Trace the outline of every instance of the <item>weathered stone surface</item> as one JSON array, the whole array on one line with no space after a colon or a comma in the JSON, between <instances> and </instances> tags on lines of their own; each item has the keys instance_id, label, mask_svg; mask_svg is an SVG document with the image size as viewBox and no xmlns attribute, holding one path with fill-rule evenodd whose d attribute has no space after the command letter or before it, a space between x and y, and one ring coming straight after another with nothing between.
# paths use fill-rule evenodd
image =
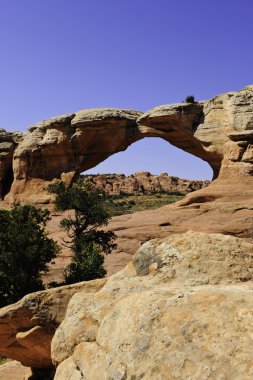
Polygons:
<instances>
[{"instance_id":1,"label":"weathered stone surface","mask_svg":"<svg viewBox=\"0 0 253 380\"><path fill-rule=\"evenodd\" d=\"M201 189L209 184L209 181L188 180L168 175L166 172L159 175L153 175L148 172L138 172L128 176L121 174L107 174L89 175L85 175L82 177L84 182L91 182L97 187L112 195L127 194L151 194L161 192L177 192L183 194Z\"/></svg>"},{"instance_id":2,"label":"weathered stone surface","mask_svg":"<svg viewBox=\"0 0 253 380\"><path fill-rule=\"evenodd\" d=\"M171 380L178 379L182 380L223 379L244 380L252 378L251 320L252 316L252 286L238 285L236 289L226 286L197 287L190 291L183 291L159 289L159 292L147 292L141 297L132 294L126 299L121 300L105 318L101 325L96 342L82 342L76 348L72 356L60 364L56 372L55 380L93 380L126 379L139 378L147 380ZM249 296L249 304L246 302Z\"/></svg>"},{"instance_id":3,"label":"weathered stone surface","mask_svg":"<svg viewBox=\"0 0 253 380\"><path fill-rule=\"evenodd\" d=\"M253 368L252 350L253 268L253 245L241 239L220 234L211 234L188 232L146 242L138 251L125 269L108 279L78 284L28 295L16 304L2 309L0 316L0 353L17 358L24 364L37 368L48 368L52 366L49 347L50 338L45 349L45 339L51 327L51 338L55 331L52 343L52 358L57 367L55 380L63 380L130 379L134 378L167 380L176 378L184 380L220 379L245 380L252 378Z\"/></svg>"},{"instance_id":4,"label":"weathered stone surface","mask_svg":"<svg viewBox=\"0 0 253 380\"><path fill-rule=\"evenodd\" d=\"M31 371L29 368L22 366L19 362L15 361L10 361L5 364L0 366L0 379L5 380L24 380L28 379L31 375Z\"/></svg>"},{"instance_id":5,"label":"weathered stone surface","mask_svg":"<svg viewBox=\"0 0 253 380\"><path fill-rule=\"evenodd\" d=\"M92 294L76 293L70 301L65 318L57 330L52 342L53 362L58 365L55 380L124 379L192 379L196 380L209 379L229 379L244 380L252 378L253 368L252 350L253 264L253 245L240 239L220 234L189 233L171 236L162 240L157 239L145 243L135 255L132 262L123 270L110 278L101 290Z\"/></svg>"},{"instance_id":6,"label":"weathered stone surface","mask_svg":"<svg viewBox=\"0 0 253 380\"><path fill-rule=\"evenodd\" d=\"M34 293L26 296L15 304L0 309L0 354L7 357L20 361L23 365L37 368L52 367L50 348L52 338L56 329L64 318L68 302L72 295L78 291L82 291L91 293L97 291L104 285L105 281L103 279L71 285Z\"/></svg>"}]
</instances>

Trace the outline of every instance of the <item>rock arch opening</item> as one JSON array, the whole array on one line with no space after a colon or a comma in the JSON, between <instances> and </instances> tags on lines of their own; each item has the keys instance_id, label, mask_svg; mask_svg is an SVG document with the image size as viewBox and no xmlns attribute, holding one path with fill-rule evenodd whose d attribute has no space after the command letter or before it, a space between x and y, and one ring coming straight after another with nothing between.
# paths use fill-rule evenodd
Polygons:
<instances>
[{"instance_id":1,"label":"rock arch opening","mask_svg":"<svg viewBox=\"0 0 253 380\"><path fill-rule=\"evenodd\" d=\"M174 146L162 138L157 137L155 138L144 138L132 144L124 151L113 154L102 162L81 174L101 174L122 173L126 175L130 175L137 172L149 172L153 174L168 173L169 176L174 176L194 180L212 180L213 176L213 171L208 163L201 159Z\"/></svg>"}]
</instances>

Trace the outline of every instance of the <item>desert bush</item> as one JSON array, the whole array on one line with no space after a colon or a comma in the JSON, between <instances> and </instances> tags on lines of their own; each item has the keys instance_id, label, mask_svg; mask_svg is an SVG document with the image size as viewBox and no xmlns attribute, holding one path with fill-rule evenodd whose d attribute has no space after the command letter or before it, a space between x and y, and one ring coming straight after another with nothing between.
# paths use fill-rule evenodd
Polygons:
<instances>
[{"instance_id":1,"label":"desert bush","mask_svg":"<svg viewBox=\"0 0 253 380\"><path fill-rule=\"evenodd\" d=\"M195 101L195 99L193 95L190 95L186 97L185 100L186 103L194 103Z\"/></svg>"},{"instance_id":2,"label":"desert bush","mask_svg":"<svg viewBox=\"0 0 253 380\"><path fill-rule=\"evenodd\" d=\"M0 307L15 302L27 294L35 291L44 289L41 276L48 271L48 263L59 253L59 248L53 240L47 237L45 229L46 224L50 219L48 210L43 210L28 206L17 206L10 210L0 210Z\"/></svg>"},{"instance_id":3,"label":"desert bush","mask_svg":"<svg viewBox=\"0 0 253 380\"><path fill-rule=\"evenodd\" d=\"M58 211L73 210L73 214L61 220L60 227L64 228L68 234L69 240L64 242L73 250L73 256L71 264L65 269L65 283L70 283L104 277L106 273L103 265L104 261L103 253L108 254L117 246L114 244L115 234L111 231L104 231L100 227L107 225L110 218L110 214L106 205L107 196L106 193L98 189L93 184L79 182L70 187L65 186L63 183L59 182L49 186L49 192L55 194L55 203Z\"/></svg>"}]
</instances>

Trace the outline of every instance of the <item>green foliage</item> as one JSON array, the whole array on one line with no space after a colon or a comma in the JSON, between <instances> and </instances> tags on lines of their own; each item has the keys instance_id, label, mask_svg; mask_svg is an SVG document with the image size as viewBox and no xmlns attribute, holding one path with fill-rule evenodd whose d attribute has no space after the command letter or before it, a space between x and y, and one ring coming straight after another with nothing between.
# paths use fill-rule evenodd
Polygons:
<instances>
[{"instance_id":1,"label":"green foliage","mask_svg":"<svg viewBox=\"0 0 253 380\"><path fill-rule=\"evenodd\" d=\"M106 271L103 266L104 262L104 257L99 250L98 245L91 243L84 243L82 246L82 250L80 253L76 253L73 258L71 263L65 271L65 283L70 284L77 282L83 281L87 281L98 278L102 278L106 275Z\"/></svg>"},{"instance_id":2,"label":"green foliage","mask_svg":"<svg viewBox=\"0 0 253 380\"><path fill-rule=\"evenodd\" d=\"M186 97L185 100L186 103L194 103L195 101L195 99L193 95L190 95Z\"/></svg>"},{"instance_id":3,"label":"green foliage","mask_svg":"<svg viewBox=\"0 0 253 380\"><path fill-rule=\"evenodd\" d=\"M172 193L161 192L159 193L150 194L122 195L123 194L109 196L106 202L106 206L112 216L117 216L140 211L156 209L162 206L176 202L183 198L183 194L179 193Z\"/></svg>"},{"instance_id":4,"label":"green foliage","mask_svg":"<svg viewBox=\"0 0 253 380\"><path fill-rule=\"evenodd\" d=\"M48 210L43 210L28 206L17 206L10 210L0 210L0 307L15 302L27 294L44 288L41 277L41 274L48 271L47 264L57 255L59 248L53 240L48 238L45 229L46 224L50 218Z\"/></svg>"},{"instance_id":5,"label":"green foliage","mask_svg":"<svg viewBox=\"0 0 253 380\"><path fill-rule=\"evenodd\" d=\"M74 212L62 220L59 225L66 230L70 240L64 243L70 246L74 254L71 264L65 269L65 283L73 283L77 281L90 280L95 278L102 277L106 274L105 270L103 266L104 260L101 252L110 253L116 246L113 242L115 238L115 234L111 231L102 231L101 227L107 225L110 218L110 214L106 206L107 195L90 183L77 183L70 187L65 186L63 183L59 182L49 186L49 192L55 194L55 202L57 210L61 211L70 210Z\"/></svg>"}]
</instances>

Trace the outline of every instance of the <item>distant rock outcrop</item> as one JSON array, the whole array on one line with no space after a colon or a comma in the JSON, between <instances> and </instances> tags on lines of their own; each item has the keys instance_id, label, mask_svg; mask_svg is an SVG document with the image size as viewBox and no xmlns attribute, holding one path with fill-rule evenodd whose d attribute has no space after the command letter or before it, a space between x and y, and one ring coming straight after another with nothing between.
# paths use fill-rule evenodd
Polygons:
<instances>
[{"instance_id":1,"label":"distant rock outcrop","mask_svg":"<svg viewBox=\"0 0 253 380\"><path fill-rule=\"evenodd\" d=\"M92 183L97 187L112 195L127 194L152 194L162 192L187 194L186 193L198 190L206 186L211 182L207 181L203 181L183 179L173 176L168 176L167 172L159 175L154 175L148 172L139 172L128 176L121 174L109 174L87 175L82 176L83 181Z\"/></svg>"}]
</instances>

